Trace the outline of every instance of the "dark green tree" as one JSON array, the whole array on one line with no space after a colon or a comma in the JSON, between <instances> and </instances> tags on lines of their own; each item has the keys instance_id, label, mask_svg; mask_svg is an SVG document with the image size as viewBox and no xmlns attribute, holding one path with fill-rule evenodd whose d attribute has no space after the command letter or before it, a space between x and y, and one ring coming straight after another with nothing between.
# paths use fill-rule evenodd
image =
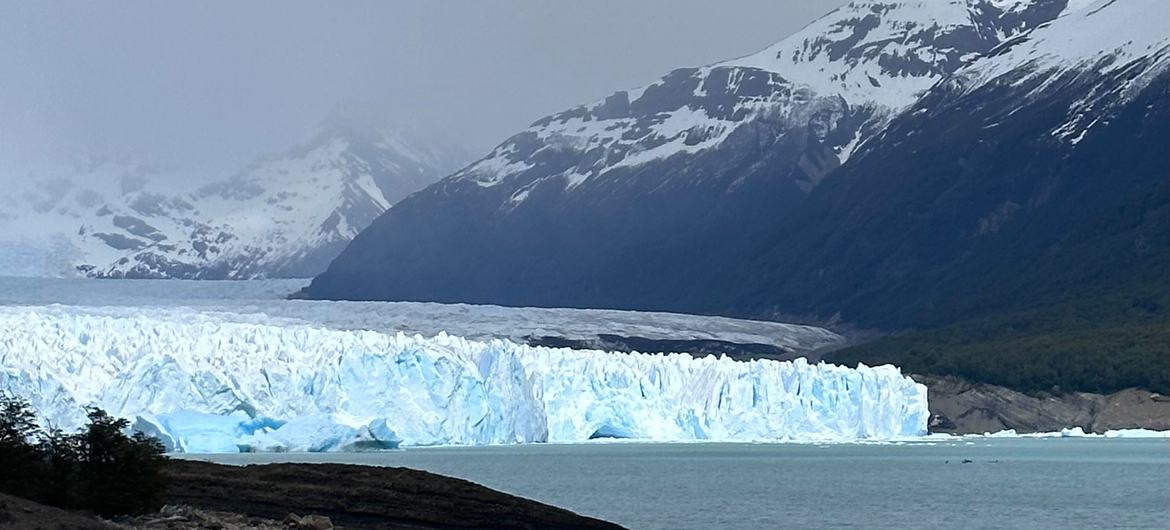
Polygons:
<instances>
[{"instance_id":1,"label":"dark green tree","mask_svg":"<svg viewBox=\"0 0 1170 530\"><path fill-rule=\"evenodd\" d=\"M158 441L138 433L131 437L126 436L129 425L127 420L113 417L98 408L88 408L89 423L85 429L76 435L78 452L80 457L80 472L83 502L83 507L102 515L114 515L141 512L159 508L163 486L161 476L164 448Z\"/></svg>"},{"instance_id":2,"label":"dark green tree","mask_svg":"<svg viewBox=\"0 0 1170 530\"><path fill-rule=\"evenodd\" d=\"M77 435L65 433L58 429L52 429L46 434L41 447L46 470L42 480L45 484L45 493L39 500L47 504L60 507L76 507L82 497L81 488L81 469Z\"/></svg>"},{"instance_id":3,"label":"dark green tree","mask_svg":"<svg viewBox=\"0 0 1170 530\"><path fill-rule=\"evenodd\" d=\"M44 436L28 403L7 395L0 395L0 491L8 492L19 496L34 498L40 497L44 492L43 484L37 480L45 471L39 445Z\"/></svg>"},{"instance_id":4,"label":"dark green tree","mask_svg":"<svg viewBox=\"0 0 1170 530\"><path fill-rule=\"evenodd\" d=\"M7 396L0 396L0 491L64 508L86 510L105 516L112 516L150 511L160 507L165 486L162 473L165 460L161 443L140 433L128 436L129 421L116 418L97 408L87 408L88 424L79 433L67 434L55 429L46 433L39 426L29 404L25 401Z\"/></svg>"}]
</instances>

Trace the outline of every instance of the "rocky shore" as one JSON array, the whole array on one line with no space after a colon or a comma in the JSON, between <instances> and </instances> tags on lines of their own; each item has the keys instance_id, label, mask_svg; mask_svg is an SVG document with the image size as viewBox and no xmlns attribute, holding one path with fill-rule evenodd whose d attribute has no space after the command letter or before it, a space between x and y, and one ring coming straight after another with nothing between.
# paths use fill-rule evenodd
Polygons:
<instances>
[{"instance_id":1,"label":"rocky shore","mask_svg":"<svg viewBox=\"0 0 1170 530\"><path fill-rule=\"evenodd\" d=\"M236 467L184 460L170 460L164 470L169 483L165 498L167 506L161 512L112 522L49 507L14 497L0 494L0 528L15 530L162 530L319 530L340 529L397 530L441 529L560 530L621 530L620 526L533 501L499 492L471 482L410 469L329 464L277 464Z\"/></svg>"},{"instance_id":2,"label":"rocky shore","mask_svg":"<svg viewBox=\"0 0 1170 530\"><path fill-rule=\"evenodd\" d=\"M1080 427L1086 431L1100 433L1114 429L1135 429L1170 430L1170 398L1139 389L1130 389L1107 395L1081 392L1026 394L999 386L972 382L953 377L913 375L914 379L928 387L928 399L931 415L930 431L958 434L977 434L1013 429L1020 433L1058 431L1064 428Z\"/></svg>"}]
</instances>

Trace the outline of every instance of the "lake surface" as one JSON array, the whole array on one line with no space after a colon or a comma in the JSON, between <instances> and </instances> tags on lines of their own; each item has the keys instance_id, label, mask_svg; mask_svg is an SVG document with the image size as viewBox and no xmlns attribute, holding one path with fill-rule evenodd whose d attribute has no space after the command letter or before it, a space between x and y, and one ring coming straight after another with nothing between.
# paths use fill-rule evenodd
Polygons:
<instances>
[{"instance_id":1,"label":"lake surface","mask_svg":"<svg viewBox=\"0 0 1170 530\"><path fill-rule=\"evenodd\" d=\"M1067 528L1166 529L1170 523L1170 442L1163 440L1045 439L960 439L941 441L875 445L632 444L533 445L462 448L421 448L379 453L192 455L199 459L234 464L281 462L328 462L409 467L467 479L500 490L622 524L633 530L724 530L790 528L932 528Z\"/></svg>"}]
</instances>

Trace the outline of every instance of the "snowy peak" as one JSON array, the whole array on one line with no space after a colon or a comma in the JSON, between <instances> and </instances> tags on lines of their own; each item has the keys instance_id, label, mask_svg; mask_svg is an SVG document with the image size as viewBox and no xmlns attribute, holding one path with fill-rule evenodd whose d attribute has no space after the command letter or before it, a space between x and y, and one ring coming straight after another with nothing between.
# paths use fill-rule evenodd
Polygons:
<instances>
[{"instance_id":1,"label":"snowy peak","mask_svg":"<svg viewBox=\"0 0 1170 530\"><path fill-rule=\"evenodd\" d=\"M307 277L319 272L358 233L394 203L456 169L466 159L461 150L443 142L380 129L327 123L308 141L279 156L265 157L232 177L185 191L173 191L179 179L158 168L125 160L94 159L47 172L57 178L30 175L31 189L0 197L0 204L6 205L0 224L9 228L0 241L0 275L65 275L77 270L95 277L204 278Z\"/></svg>"},{"instance_id":2,"label":"snowy peak","mask_svg":"<svg viewBox=\"0 0 1170 530\"><path fill-rule=\"evenodd\" d=\"M939 79L1009 38L1055 18L1066 8L1067 0L921 0L894 2L852 2L819 19L796 34L758 53L721 64L756 68L777 72L796 83L806 85L822 94L839 94L855 105L869 101L895 109L907 106Z\"/></svg>"},{"instance_id":3,"label":"snowy peak","mask_svg":"<svg viewBox=\"0 0 1170 530\"><path fill-rule=\"evenodd\" d=\"M1009 91L1021 104L1032 103L1041 98L1064 98L1066 94L1078 94L1071 104L1064 103L1066 119L1050 132L1058 141L1077 144L1096 126L1108 123L1112 111L1138 95L1160 76L1165 76L1170 62L1170 5L1158 0L1100 0L1091 2L1070 3L1062 16L1031 31L1009 40L957 72L934 90L940 98L971 98L978 104L982 93L989 90ZM928 110L934 101L926 98L921 106Z\"/></svg>"},{"instance_id":4,"label":"snowy peak","mask_svg":"<svg viewBox=\"0 0 1170 530\"><path fill-rule=\"evenodd\" d=\"M847 160L856 147L881 129L897 113L911 105L938 81L1004 41L1059 16L1068 7L1067 0L924 0L896 2L853 2L834 11L795 34L756 54L704 67L679 69L648 86L614 94L602 100L544 118L504 143L455 178L489 188L508 181L514 189L503 209L513 208L526 200L537 187L556 185L571 191L612 171L632 168L678 155L693 155L719 146L749 122L812 136L810 161L797 178L802 189L811 189L828 171Z\"/></svg>"},{"instance_id":5,"label":"snowy peak","mask_svg":"<svg viewBox=\"0 0 1170 530\"><path fill-rule=\"evenodd\" d=\"M978 85L1014 72L1014 78L1006 81L1015 83L1058 69L1090 69L1099 76L1136 65L1144 72L1166 68L1170 35L1170 4L1156 0L1099 0L1089 3L1083 2L1070 6L1065 15L1025 35L1009 40L986 57L972 64L959 73L966 83Z\"/></svg>"},{"instance_id":6,"label":"snowy peak","mask_svg":"<svg viewBox=\"0 0 1170 530\"><path fill-rule=\"evenodd\" d=\"M727 62L722 65L756 68L782 73L786 78L825 94L840 94L858 103L876 97L886 106L897 107L907 104L916 94L929 87L937 77L955 68L964 57L991 47L974 27L965 1L931 1L919 2L854 2L842 7L810 25L798 33L756 54Z\"/></svg>"},{"instance_id":7,"label":"snowy peak","mask_svg":"<svg viewBox=\"0 0 1170 530\"><path fill-rule=\"evenodd\" d=\"M394 203L454 169L462 159L456 154L445 154L436 147L413 140L404 134L366 128L350 128L323 129L310 141L278 157L266 158L236 176L201 188L186 199L193 204L194 227L180 245L159 242L119 260L106 270L94 272L100 276L135 277L305 277L321 271L342 247Z\"/></svg>"},{"instance_id":8,"label":"snowy peak","mask_svg":"<svg viewBox=\"0 0 1170 530\"><path fill-rule=\"evenodd\" d=\"M130 232L139 231L159 239L154 231L130 221L127 216L147 215L162 208L181 210L190 206L172 197L166 197L152 189L151 183L167 176L168 170L131 156L102 156L79 154L67 162L46 164L24 175L0 192L0 274L21 276L62 275L76 274L75 266L91 261L113 261L133 244ZM91 238L98 243L82 243Z\"/></svg>"}]
</instances>

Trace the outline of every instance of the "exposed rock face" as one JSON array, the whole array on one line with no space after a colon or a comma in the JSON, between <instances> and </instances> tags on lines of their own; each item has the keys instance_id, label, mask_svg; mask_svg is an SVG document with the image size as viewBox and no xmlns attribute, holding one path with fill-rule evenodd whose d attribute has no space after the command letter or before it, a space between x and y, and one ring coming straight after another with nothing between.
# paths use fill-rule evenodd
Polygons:
<instances>
[{"instance_id":1,"label":"exposed rock face","mask_svg":"<svg viewBox=\"0 0 1170 530\"><path fill-rule=\"evenodd\" d=\"M327 517L316 515L299 516L295 514L291 514L285 518L285 525L295 530L332 530L334 527L330 519Z\"/></svg>"},{"instance_id":2,"label":"exposed rock face","mask_svg":"<svg viewBox=\"0 0 1170 530\"><path fill-rule=\"evenodd\" d=\"M248 516L243 514L199 509L189 506L166 505L158 513L123 519L117 522L124 528L138 530L162 529L173 530L310 530L299 526L300 518L292 514L283 521ZM331 524L322 530L333 529Z\"/></svg>"},{"instance_id":3,"label":"exposed rock face","mask_svg":"<svg viewBox=\"0 0 1170 530\"><path fill-rule=\"evenodd\" d=\"M998 386L964 381L953 377L913 376L915 380L927 386L929 405L933 418L932 432L946 432L960 434L976 434L1013 429L1019 432L1054 432L1065 428L1080 427L1086 431L1100 433L1114 429L1133 429L1170 430L1170 398L1137 389L1131 389L1107 395L1076 392L1057 395L1028 395Z\"/></svg>"}]
</instances>

